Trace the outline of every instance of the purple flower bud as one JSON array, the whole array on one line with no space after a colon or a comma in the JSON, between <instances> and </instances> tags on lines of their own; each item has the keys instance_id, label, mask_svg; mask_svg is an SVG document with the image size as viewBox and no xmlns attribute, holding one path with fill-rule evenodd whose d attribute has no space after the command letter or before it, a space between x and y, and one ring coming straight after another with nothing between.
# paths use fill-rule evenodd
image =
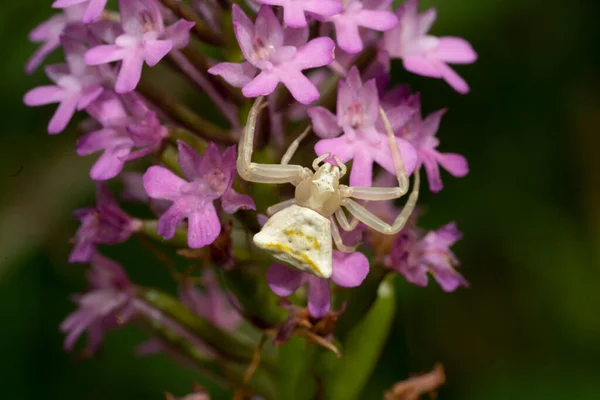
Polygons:
<instances>
[{"instance_id":1,"label":"purple flower bud","mask_svg":"<svg viewBox=\"0 0 600 400\"><path fill-rule=\"evenodd\" d=\"M96 246L99 244L114 244L126 241L135 232L141 228L141 221L132 218L121 209L107 187L102 184L97 184L96 207L92 208L78 209L74 214L80 220L81 224L75 235L75 246L70 255L69 260L70 263L86 263L90 261L96 252Z\"/></svg>"},{"instance_id":2,"label":"purple flower bud","mask_svg":"<svg viewBox=\"0 0 600 400\"><path fill-rule=\"evenodd\" d=\"M390 172L395 174L395 169L390 150L387 136L379 117L379 100L375 80L370 80L363 85L357 68L353 67L348 74L347 79L338 84L337 117L323 107L312 107L308 112L313 124L315 133L322 138L315 146L315 150L318 155L329 153L338 156L343 163L353 160L350 182L351 186L372 186L372 180L373 162L377 163ZM417 163L417 154L412 144L402 138L398 138L399 146L407 172L411 174ZM388 111L387 113L393 128L400 127L406 123L412 116L415 110L406 106L401 106ZM344 132L341 136L336 137L340 132Z\"/></svg>"},{"instance_id":3,"label":"purple flower bud","mask_svg":"<svg viewBox=\"0 0 600 400\"><path fill-rule=\"evenodd\" d=\"M392 58L402 58L405 69L416 74L436 78L442 78L457 91L464 94L469 91L469 85L446 63L463 64L469 64L476 61L477 55L469 43L463 39L454 37L444 37L440 38L427 34L437 17L436 9L430 9L422 14L418 14L418 0L407 0L406 4L400 7L396 13L400 21L396 27L385 34L383 45Z\"/></svg>"},{"instance_id":4,"label":"purple flower bud","mask_svg":"<svg viewBox=\"0 0 600 400\"><path fill-rule=\"evenodd\" d=\"M108 330L124 324L130 319L134 311L132 302L133 296L133 288L124 271L118 264L95 252L90 261L93 269L87 275L92 289L87 293L82 295L75 295L74 300L80 307L65 319L60 326L61 331L67 334L64 345L66 350L71 350L81 334L86 330L88 335L88 349L93 352L97 350L105 334Z\"/></svg>"},{"instance_id":5,"label":"purple flower bud","mask_svg":"<svg viewBox=\"0 0 600 400\"><path fill-rule=\"evenodd\" d=\"M239 194L233 190L232 185L236 172L236 155L235 146L230 147L221 155L216 145L211 143L203 156L199 156L190 146L180 140L178 144L179 156L179 164L187 181L182 179L166 168L158 166L150 167L144 175L144 188L151 198L169 200L174 204L159 218L157 232L166 239L172 238L175 234L178 225L183 219L188 218L188 245L192 248L199 248L214 242L221 230L221 225L214 204L215 200L220 199L224 211L231 214L240 209L256 209L253 200L248 196Z\"/></svg>"},{"instance_id":6,"label":"purple flower bud","mask_svg":"<svg viewBox=\"0 0 600 400\"><path fill-rule=\"evenodd\" d=\"M269 286L273 292L279 296L286 297L292 294L301 286L306 284L308 287L308 309L311 315L316 318L320 318L326 315L330 309L330 293L329 280L319 278L312 274L304 273L298 270L289 268L279 264L273 264L267 272L267 279ZM369 271L369 263L366 257L360 252L348 253L344 253L333 250L333 267L331 279L334 283L342 287L356 287L360 285L366 277Z\"/></svg>"},{"instance_id":7,"label":"purple flower bud","mask_svg":"<svg viewBox=\"0 0 600 400\"><path fill-rule=\"evenodd\" d=\"M221 63L214 66L207 71L212 74L220 76L226 81L233 86L242 88L243 95L250 98L271 94L281 81L290 91L293 97L302 104L308 104L319 98L319 93L316 86L301 72L306 69L319 67L330 64L334 58L334 43L330 38L324 37L316 38L305 44L307 37L308 31L288 28L284 30L269 6L261 6L255 24L246 16L240 7L233 4L233 23L237 40L247 62L241 63Z\"/></svg>"}]
</instances>

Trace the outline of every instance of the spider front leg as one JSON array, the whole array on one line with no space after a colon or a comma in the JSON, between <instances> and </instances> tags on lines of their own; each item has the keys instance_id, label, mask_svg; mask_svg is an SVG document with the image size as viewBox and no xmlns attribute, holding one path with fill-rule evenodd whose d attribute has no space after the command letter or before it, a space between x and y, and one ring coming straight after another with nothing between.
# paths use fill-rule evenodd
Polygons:
<instances>
[{"instance_id":1,"label":"spider front leg","mask_svg":"<svg viewBox=\"0 0 600 400\"><path fill-rule=\"evenodd\" d=\"M384 110L380 106L380 114L384 123L388 136L388 142L394 163L396 175L398 182L398 186L393 188L369 187L349 187L344 185L340 187L341 193L343 197L351 197L357 199L379 201L396 199L401 197L406 194L409 188L409 177L407 172L398 146L397 141L390 123Z\"/></svg>"},{"instance_id":2,"label":"spider front leg","mask_svg":"<svg viewBox=\"0 0 600 400\"><path fill-rule=\"evenodd\" d=\"M384 122L388 135L388 140L399 184L398 188L347 188L342 204L353 216L373 229L384 234L395 234L402 230L415 207L418 199L420 180L420 174L418 168L415 172L415 177L413 189L405 206L392 225L388 224L360 205L350 198L349 190L356 189L358 194L364 197L353 195L351 196L367 200L389 200L397 198L406 193L408 186L408 177L398 146L397 141L384 109L380 108L380 113Z\"/></svg>"},{"instance_id":3,"label":"spider front leg","mask_svg":"<svg viewBox=\"0 0 600 400\"><path fill-rule=\"evenodd\" d=\"M259 183L291 183L296 185L304 179L312 175L309 169L303 167L298 165L272 164L261 164L252 162L253 144L256 125L258 115L265 105L263 97L258 97L254 103L249 114L248 120L240 139L237 162L237 169L240 176L247 181Z\"/></svg>"}]
</instances>

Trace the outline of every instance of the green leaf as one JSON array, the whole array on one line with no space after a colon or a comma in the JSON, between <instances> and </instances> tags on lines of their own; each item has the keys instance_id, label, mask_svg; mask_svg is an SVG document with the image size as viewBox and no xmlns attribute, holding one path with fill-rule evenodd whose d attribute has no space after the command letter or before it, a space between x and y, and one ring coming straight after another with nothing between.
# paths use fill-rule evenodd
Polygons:
<instances>
[{"instance_id":1,"label":"green leaf","mask_svg":"<svg viewBox=\"0 0 600 400\"><path fill-rule=\"evenodd\" d=\"M380 283L378 288L376 301L366 315L347 335L343 342L342 359L336 360L330 355L323 354L323 363L329 366L329 370L324 377L326 396L327 400L350 400L362 398L361 393L369 379L378 361L391 328L395 312L395 297L394 288L389 278Z\"/></svg>"}]
</instances>

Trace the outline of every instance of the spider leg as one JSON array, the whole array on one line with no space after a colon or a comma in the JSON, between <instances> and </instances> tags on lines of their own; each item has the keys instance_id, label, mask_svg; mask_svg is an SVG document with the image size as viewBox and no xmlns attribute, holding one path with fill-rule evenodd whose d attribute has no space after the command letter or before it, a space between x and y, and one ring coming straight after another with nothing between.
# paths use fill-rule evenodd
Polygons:
<instances>
[{"instance_id":1,"label":"spider leg","mask_svg":"<svg viewBox=\"0 0 600 400\"><path fill-rule=\"evenodd\" d=\"M397 176L398 186L393 188L367 187L356 187L340 186L342 197L351 197L357 199L378 201L395 199L401 197L408 192L409 186L409 178L398 146L397 141L387 115L384 110L380 106L380 116L381 116L388 135L388 141Z\"/></svg>"},{"instance_id":2,"label":"spider leg","mask_svg":"<svg viewBox=\"0 0 600 400\"><path fill-rule=\"evenodd\" d=\"M342 201L342 205L355 217L366 225L379 232L386 234L395 234L401 231L415 208L418 198L419 193L420 177L419 170L415 170L415 175L414 186L405 206L392 225L388 224L360 205L351 199L347 198Z\"/></svg>"},{"instance_id":3,"label":"spider leg","mask_svg":"<svg viewBox=\"0 0 600 400\"><path fill-rule=\"evenodd\" d=\"M344 231L351 231L355 229L360 221L354 217L353 218L351 222L350 223L344 211L343 211L340 207L339 209L335 211L335 216L337 220L338 223Z\"/></svg>"},{"instance_id":4,"label":"spider leg","mask_svg":"<svg viewBox=\"0 0 600 400\"><path fill-rule=\"evenodd\" d=\"M339 251L346 253L351 253L355 251L358 245L352 246L348 246L344 244L341 235L334 218L330 216L330 220L332 224L331 229L332 237L335 244Z\"/></svg>"},{"instance_id":5,"label":"spider leg","mask_svg":"<svg viewBox=\"0 0 600 400\"><path fill-rule=\"evenodd\" d=\"M269 217L278 212L295 204L295 199L290 199L279 203L277 203L269 207L268 207L266 212Z\"/></svg>"},{"instance_id":6,"label":"spider leg","mask_svg":"<svg viewBox=\"0 0 600 400\"><path fill-rule=\"evenodd\" d=\"M258 115L263 107L263 97L258 97L254 103L249 114L248 120L241 137L238 150L237 169L240 176L247 181L259 183L288 183L297 184L306 178L312 175L309 169L298 165L270 164L261 164L252 162L253 144L256 125Z\"/></svg>"},{"instance_id":7,"label":"spider leg","mask_svg":"<svg viewBox=\"0 0 600 400\"><path fill-rule=\"evenodd\" d=\"M297 150L301 141L305 138L310 131L311 127L310 124L289 146L282 158L281 163L283 165L287 165Z\"/></svg>"}]
</instances>

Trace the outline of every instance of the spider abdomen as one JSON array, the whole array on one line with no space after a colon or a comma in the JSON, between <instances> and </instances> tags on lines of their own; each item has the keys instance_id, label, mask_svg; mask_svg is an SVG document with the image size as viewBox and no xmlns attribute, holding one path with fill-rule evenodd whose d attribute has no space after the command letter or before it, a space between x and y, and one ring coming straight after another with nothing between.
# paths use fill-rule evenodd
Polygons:
<instances>
[{"instance_id":1,"label":"spider abdomen","mask_svg":"<svg viewBox=\"0 0 600 400\"><path fill-rule=\"evenodd\" d=\"M330 278L332 271L332 249L331 222L317 212L309 208L293 205L273 215L253 239L256 246L268 252L276 259L301 271L310 273L322 278Z\"/></svg>"}]
</instances>

